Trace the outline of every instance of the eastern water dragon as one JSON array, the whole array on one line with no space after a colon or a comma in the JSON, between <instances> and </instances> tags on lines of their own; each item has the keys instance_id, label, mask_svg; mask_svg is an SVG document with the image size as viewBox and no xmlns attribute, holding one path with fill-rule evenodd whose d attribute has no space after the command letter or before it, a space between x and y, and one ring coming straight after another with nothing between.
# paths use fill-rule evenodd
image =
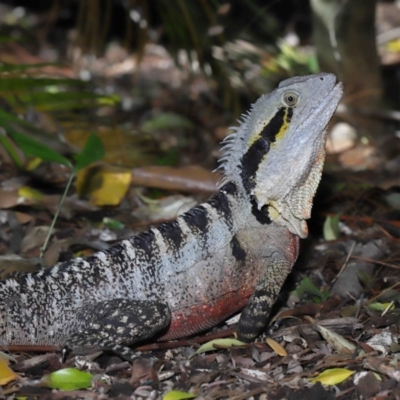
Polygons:
<instances>
[{"instance_id":1,"label":"eastern water dragon","mask_svg":"<svg viewBox=\"0 0 400 400\"><path fill-rule=\"evenodd\" d=\"M332 74L321 74L285 79L273 93L262 96L242 118L240 125L224 142L220 169L223 175L219 191L215 196L174 220L123 241L108 250L99 252L87 258L78 258L58 264L51 268L0 281L0 344L6 348L10 345L62 345L64 356L72 350L76 353L87 348L110 350L131 361L136 355L128 346L147 339L168 340L188 336L210 328L242 310L237 328L238 338L247 342L257 337L266 325L271 308L298 255L299 239L308 235L306 219L310 217L313 197L319 182L325 155L326 127L342 96L342 87Z\"/></svg>"}]
</instances>

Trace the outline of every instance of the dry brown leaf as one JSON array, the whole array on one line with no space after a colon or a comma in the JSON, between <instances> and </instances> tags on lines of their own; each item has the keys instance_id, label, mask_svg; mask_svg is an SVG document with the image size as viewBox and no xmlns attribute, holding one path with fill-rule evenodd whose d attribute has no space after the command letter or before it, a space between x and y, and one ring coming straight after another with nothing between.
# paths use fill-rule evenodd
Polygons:
<instances>
[{"instance_id":1,"label":"dry brown leaf","mask_svg":"<svg viewBox=\"0 0 400 400\"><path fill-rule=\"evenodd\" d=\"M267 344L274 350L276 354L283 357L288 355L288 354L284 348L281 345L271 338L267 338L266 341Z\"/></svg>"},{"instance_id":2,"label":"dry brown leaf","mask_svg":"<svg viewBox=\"0 0 400 400\"><path fill-rule=\"evenodd\" d=\"M167 166L148 166L150 167L137 168L132 170L132 181L133 185L161 188L163 189L205 193L214 193L217 189L217 183L220 177L220 176L205 169L199 166L189 166L181 168L175 168Z\"/></svg>"},{"instance_id":3,"label":"dry brown leaf","mask_svg":"<svg viewBox=\"0 0 400 400\"><path fill-rule=\"evenodd\" d=\"M33 272L37 270L37 268L32 260L23 259L22 257L12 254L8 255L0 256L0 280L3 280L9 275L16 272L21 273L28 273Z\"/></svg>"},{"instance_id":4,"label":"dry brown leaf","mask_svg":"<svg viewBox=\"0 0 400 400\"><path fill-rule=\"evenodd\" d=\"M15 211L15 215L19 224L23 225L32 221L33 220L33 216L29 214L17 211L16 213Z\"/></svg>"},{"instance_id":5,"label":"dry brown leaf","mask_svg":"<svg viewBox=\"0 0 400 400\"><path fill-rule=\"evenodd\" d=\"M67 239L63 239L57 240L53 243L51 245L45 253L43 259L44 257L44 262L45 266L49 266L49 267L57 263L60 257L60 253L65 252L67 251L72 244L76 243L76 239L72 238L65 238Z\"/></svg>"},{"instance_id":6,"label":"dry brown leaf","mask_svg":"<svg viewBox=\"0 0 400 400\"><path fill-rule=\"evenodd\" d=\"M0 207L1 209L5 209L13 207L17 205L19 199L18 190L14 189L12 190L8 190L0 189Z\"/></svg>"},{"instance_id":7,"label":"dry brown leaf","mask_svg":"<svg viewBox=\"0 0 400 400\"><path fill-rule=\"evenodd\" d=\"M48 226L36 226L22 239L20 249L22 253L25 253L35 248L43 245L48 234L50 227ZM55 230L53 230L54 234Z\"/></svg>"},{"instance_id":8,"label":"dry brown leaf","mask_svg":"<svg viewBox=\"0 0 400 400\"><path fill-rule=\"evenodd\" d=\"M388 360L381 357L369 357L364 360L364 367L385 375L386 375L400 383L400 367L398 363L395 358L393 359L394 363L392 364Z\"/></svg>"},{"instance_id":9,"label":"dry brown leaf","mask_svg":"<svg viewBox=\"0 0 400 400\"><path fill-rule=\"evenodd\" d=\"M324 327L319 325L315 325L315 327L320 333L327 342L340 354L353 354L357 347L342 336Z\"/></svg>"},{"instance_id":10,"label":"dry brown leaf","mask_svg":"<svg viewBox=\"0 0 400 400\"><path fill-rule=\"evenodd\" d=\"M183 213L188 211L198 203L193 198L180 195L176 195L170 196L157 200L148 199L142 195L138 195L141 200L144 203L136 209L132 214L133 215L140 220L149 220L153 221L162 220L166 220L176 218Z\"/></svg>"}]
</instances>

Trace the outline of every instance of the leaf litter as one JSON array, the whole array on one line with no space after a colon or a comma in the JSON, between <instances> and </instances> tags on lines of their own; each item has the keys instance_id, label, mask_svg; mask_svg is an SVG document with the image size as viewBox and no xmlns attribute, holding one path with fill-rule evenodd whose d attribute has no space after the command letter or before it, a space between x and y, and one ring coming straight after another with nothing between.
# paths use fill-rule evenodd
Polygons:
<instances>
[{"instance_id":1,"label":"leaf litter","mask_svg":"<svg viewBox=\"0 0 400 400\"><path fill-rule=\"evenodd\" d=\"M97 354L92 357L69 359L65 365L60 365L57 349L36 349L46 353L40 356L13 351L17 362L11 364L12 370L2 369L0 379L4 396L36 396L44 398L91 397L127 397L156 399L203 398L235 399L256 398L281 399L296 395L311 399L372 397L395 398L400 396L400 381L398 360L399 344L399 255L397 244L399 236L399 191L391 186L385 187L385 178L373 171L363 171L358 167L357 173L346 170L330 173L329 190L322 184L311 224L312 235L308 245L308 253L303 253L280 296L277 306L280 311L272 321L266 336L253 343L238 347L210 346L205 353L199 354L200 344L214 340L234 341L231 328L222 324L209 332L196 338L168 343L169 349L157 343L151 348L139 347L138 358L132 366L108 354ZM181 108L183 114L166 112L140 126L163 131L158 135L165 140L165 160L173 160L172 165L154 165L154 158L132 160L121 162L116 173L124 177L118 196L116 187L106 186L105 192L115 191L111 203L91 201L90 190L86 193L80 183L69 192L48 251L48 265L78 255L88 255L146 228L153 220L149 212L134 215L133 211L138 210L141 199L133 185L146 187L143 197L156 202L158 208L163 207L163 201L171 195L190 194L199 203L215 190L217 177L209 174L218 155L217 133L229 122L220 119L220 110L210 108L204 120L219 121L216 125L206 126L205 130L216 133L206 138L211 142L204 144L203 131L185 115L186 106L177 102L175 109ZM0 222L2 232L0 246L2 257L11 250L26 257L11 262L9 257L2 259L7 267L6 274L24 271L26 259L37 260L43 240L40 231L49 227L68 178L68 174L52 173L54 165L41 162L21 180L8 155L1 152L2 161L6 167L1 171ZM86 374L80 387L80 374L65 395L43 387L34 380L61 370L76 367L90 371L90 383ZM175 128L189 129L190 133L182 143L168 130ZM358 148L355 143L350 149L344 145L341 160L347 162ZM122 132L103 127L110 144ZM359 165L370 153L362 148L357 159L351 159ZM174 96L171 88L158 102L167 104ZM170 218L171 214L162 214L157 219ZM206 149L198 154L192 149L202 149L202 143ZM69 164L51 153L51 158ZM176 149L181 150L179 159L175 159ZM119 222L110 226L109 220ZM328 165L335 165L328 157ZM84 197L78 198L76 190Z\"/></svg>"}]
</instances>

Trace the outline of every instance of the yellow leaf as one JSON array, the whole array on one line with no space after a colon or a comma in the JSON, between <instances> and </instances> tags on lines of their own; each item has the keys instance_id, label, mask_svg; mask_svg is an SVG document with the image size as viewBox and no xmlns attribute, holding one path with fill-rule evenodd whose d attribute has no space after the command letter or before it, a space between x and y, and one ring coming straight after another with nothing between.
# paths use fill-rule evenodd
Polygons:
<instances>
[{"instance_id":1,"label":"yellow leaf","mask_svg":"<svg viewBox=\"0 0 400 400\"><path fill-rule=\"evenodd\" d=\"M26 166L25 167L27 171L32 171L36 169L42 162L42 160L40 158L36 157L35 158L29 159Z\"/></svg>"},{"instance_id":2,"label":"yellow leaf","mask_svg":"<svg viewBox=\"0 0 400 400\"><path fill-rule=\"evenodd\" d=\"M27 186L23 186L18 189L18 193L19 197L22 197L26 199L39 201L43 199L44 195L38 191L34 189Z\"/></svg>"},{"instance_id":3,"label":"yellow leaf","mask_svg":"<svg viewBox=\"0 0 400 400\"><path fill-rule=\"evenodd\" d=\"M386 49L391 52L400 52L400 41L399 39L395 39L386 43Z\"/></svg>"},{"instance_id":4,"label":"yellow leaf","mask_svg":"<svg viewBox=\"0 0 400 400\"><path fill-rule=\"evenodd\" d=\"M267 344L274 350L277 355L282 356L287 356L288 354L284 348L281 345L271 338L267 338L266 341Z\"/></svg>"},{"instance_id":5,"label":"yellow leaf","mask_svg":"<svg viewBox=\"0 0 400 400\"><path fill-rule=\"evenodd\" d=\"M129 188L131 181L131 170L105 165L97 165L83 169L77 175L76 188L79 195L89 197L92 202L98 206L110 206L117 205L121 202Z\"/></svg>"},{"instance_id":6,"label":"yellow leaf","mask_svg":"<svg viewBox=\"0 0 400 400\"><path fill-rule=\"evenodd\" d=\"M163 396L163 400L177 400L192 399L196 397L195 395L186 392L180 391L171 391L169 392Z\"/></svg>"},{"instance_id":7,"label":"yellow leaf","mask_svg":"<svg viewBox=\"0 0 400 400\"><path fill-rule=\"evenodd\" d=\"M317 376L309 380L314 383L319 382L326 385L334 385L338 384L342 382L355 373L355 371L353 371L343 368L334 368L326 370Z\"/></svg>"},{"instance_id":8,"label":"yellow leaf","mask_svg":"<svg viewBox=\"0 0 400 400\"><path fill-rule=\"evenodd\" d=\"M13 380L14 380L19 377L18 376L14 371L10 369L8 365L8 361L4 360L5 359L0 359L0 385L5 385Z\"/></svg>"}]
</instances>

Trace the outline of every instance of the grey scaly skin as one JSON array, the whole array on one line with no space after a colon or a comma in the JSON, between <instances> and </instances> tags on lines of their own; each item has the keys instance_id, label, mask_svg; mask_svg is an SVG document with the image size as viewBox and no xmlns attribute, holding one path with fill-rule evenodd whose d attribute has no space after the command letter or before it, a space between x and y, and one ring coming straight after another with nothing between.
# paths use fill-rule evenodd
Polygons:
<instances>
[{"instance_id":1,"label":"grey scaly skin","mask_svg":"<svg viewBox=\"0 0 400 400\"><path fill-rule=\"evenodd\" d=\"M285 79L273 93L262 96L242 119L241 124L224 142L221 168L223 175L219 193L209 200L172 221L123 241L106 251L101 251L88 258L79 258L58 264L49 269L0 282L0 345L61 345L65 356L69 352L79 353L88 348L111 350L130 361L136 355L128 346L147 339L168 340L187 336L209 328L242 310L237 330L239 339L250 342L264 329L272 306L297 257L300 238L308 236L306 220L310 217L313 197L320 179L325 153L326 127L342 95L342 87L330 73Z\"/></svg>"}]
</instances>

